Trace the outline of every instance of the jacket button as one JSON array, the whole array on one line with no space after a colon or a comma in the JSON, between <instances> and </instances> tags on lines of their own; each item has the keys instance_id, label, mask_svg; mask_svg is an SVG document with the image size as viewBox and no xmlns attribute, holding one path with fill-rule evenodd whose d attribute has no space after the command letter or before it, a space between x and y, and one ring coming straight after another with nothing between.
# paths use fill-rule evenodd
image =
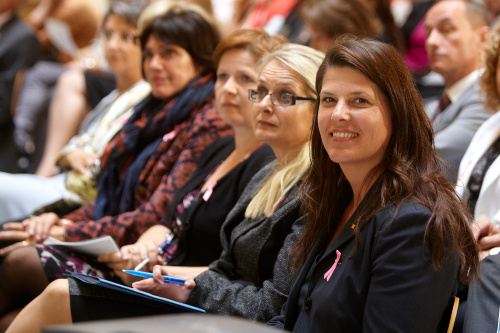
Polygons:
<instances>
[{"instance_id":1,"label":"jacket button","mask_svg":"<svg viewBox=\"0 0 500 333\"><path fill-rule=\"evenodd\" d=\"M312 301L309 297L306 297L304 300L304 308L305 310L309 310L311 309Z\"/></svg>"}]
</instances>

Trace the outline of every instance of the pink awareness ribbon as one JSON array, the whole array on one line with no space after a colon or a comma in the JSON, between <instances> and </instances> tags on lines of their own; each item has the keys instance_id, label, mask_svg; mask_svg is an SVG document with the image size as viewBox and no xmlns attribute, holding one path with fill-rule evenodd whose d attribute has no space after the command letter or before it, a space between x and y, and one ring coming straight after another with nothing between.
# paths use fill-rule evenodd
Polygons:
<instances>
[{"instance_id":1,"label":"pink awareness ribbon","mask_svg":"<svg viewBox=\"0 0 500 333\"><path fill-rule=\"evenodd\" d=\"M341 255L341 254L337 249L336 251L337 257L334 263L330 269L324 274L324 279L328 282L334 271L335 270L338 263L340 259Z\"/></svg>"},{"instance_id":2,"label":"pink awareness ribbon","mask_svg":"<svg viewBox=\"0 0 500 333\"><path fill-rule=\"evenodd\" d=\"M216 179L215 181L214 179L209 185L202 198L203 198L204 201L207 202L211 196L214 188L217 183Z\"/></svg>"}]
</instances>

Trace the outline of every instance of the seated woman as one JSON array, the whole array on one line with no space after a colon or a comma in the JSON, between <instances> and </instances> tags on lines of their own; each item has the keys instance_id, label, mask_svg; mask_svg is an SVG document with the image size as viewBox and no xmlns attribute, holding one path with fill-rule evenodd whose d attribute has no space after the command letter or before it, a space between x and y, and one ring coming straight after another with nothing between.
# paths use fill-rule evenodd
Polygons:
<instances>
[{"instance_id":1,"label":"seated woman","mask_svg":"<svg viewBox=\"0 0 500 333\"><path fill-rule=\"evenodd\" d=\"M318 72L316 84L319 102L316 106L312 140L312 165L302 185L303 204L307 214L305 232L291 253L295 267L299 268L281 316L270 323L294 332L437 332L442 318L448 323L450 317L442 317L449 301L454 296L459 278L465 282L474 278L478 271L477 248L471 233L466 209L456 197L452 185L440 171L439 161L433 148L433 133L408 69L399 53L394 47L376 41L349 36L338 40L328 52Z\"/></svg>"},{"instance_id":2,"label":"seated woman","mask_svg":"<svg viewBox=\"0 0 500 333\"><path fill-rule=\"evenodd\" d=\"M143 80L141 65L141 51L139 43L135 38L138 33L136 25L142 10L147 3L141 0L122 0L111 3L103 21L102 28L104 38L104 54L110 69L114 73L118 85L116 89L103 99L99 105L88 115L80 128L79 135L74 137L61 151L59 159L59 166L63 169L72 171L48 178L38 176L30 174L16 174L0 173L0 222L11 221L15 219L25 218L40 206L50 204L65 197L72 202L87 203L91 201L94 193L92 184L96 178L89 169L103 152L108 142L120 129L133 112L133 108L150 93L150 85ZM73 188L66 192L68 184L82 183L78 189Z\"/></svg>"},{"instance_id":3,"label":"seated woman","mask_svg":"<svg viewBox=\"0 0 500 333\"><path fill-rule=\"evenodd\" d=\"M135 283L136 288L205 308L208 312L245 317L253 320L266 321L278 313L287 296L292 277L288 269L288 255L291 247L302 233L299 199L296 194L302 177L309 167L309 139L315 97L314 88L315 74L324 54L307 47L293 44L286 44L277 50L263 57L256 91L250 89L249 98L256 102L253 109L254 136L270 145L277 158L276 162L268 165L255 175L226 219L221 229L222 255L207 267L154 266L155 280L162 273L190 279L184 286L165 285L150 279ZM43 293L25 308L9 328L12 332L35 331L43 325L104 318L101 312L92 310L96 303L109 309L104 317L113 318L163 313L169 311L155 303L131 306L137 299L117 292L103 293L103 290L73 279L59 279L50 284Z\"/></svg>"}]
</instances>

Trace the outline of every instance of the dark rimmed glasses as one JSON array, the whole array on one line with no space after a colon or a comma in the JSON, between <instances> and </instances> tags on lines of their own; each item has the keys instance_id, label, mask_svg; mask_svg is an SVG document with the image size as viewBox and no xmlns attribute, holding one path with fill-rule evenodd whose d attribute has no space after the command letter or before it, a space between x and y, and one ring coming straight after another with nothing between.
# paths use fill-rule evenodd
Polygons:
<instances>
[{"instance_id":1,"label":"dark rimmed glasses","mask_svg":"<svg viewBox=\"0 0 500 333\"><path fill-rule=\"evenodd\" d=\"M284 92L277 94L270 93L264 90L259 90L249 89L249 93L248 96L249 100L255 102L260 103L267 95L271 95L271 100L274 105L281 106L289 106L294 105L303 101L315 101L314 98L296 96L292 94Z\"/></svg>"}]
</instances>

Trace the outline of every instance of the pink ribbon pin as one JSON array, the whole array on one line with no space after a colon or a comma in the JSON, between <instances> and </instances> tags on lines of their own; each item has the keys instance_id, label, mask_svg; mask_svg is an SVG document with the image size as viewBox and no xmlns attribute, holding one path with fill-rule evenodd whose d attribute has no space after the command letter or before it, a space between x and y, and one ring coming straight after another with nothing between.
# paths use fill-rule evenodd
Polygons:
<instances>
[{"instance_id":1,"label":"pink ribbon pin","mask_svg":"<svg viewBox=\"0 0 500 333\"><path fill-rule=\"evenodd\" d=\"M213 180L209 185L203 196L203 200L206 202L208 201L211 196L213 192L214 187L216 186L217 182L216 180Z\"/></svg>"},{"instance_id":2,"label":"pink ribbon pin","mask_svg":"<svg viewBox=\"0 0 500 333\"><path fill-rule=\"evenodd\" d=\"M337 257L334 263L330 269L324 274L324 279L328 282L334 271L335 270L338 263L340 259L341 255L341 254L337 249L336 251Z\"/></svg>"},{"instance_id":3,"label":"pink ribbon pin","mask_svg":"<svg viewBox=\"0 0 500 333\"><path fill-rule=\"evenodd\" d=\"M174 136L175 137L177 133L177 127L179 126L176 126L172 131L168 133L163 136L163 141L168 141L173 140Z\"/></svg>"}]
</instances>

